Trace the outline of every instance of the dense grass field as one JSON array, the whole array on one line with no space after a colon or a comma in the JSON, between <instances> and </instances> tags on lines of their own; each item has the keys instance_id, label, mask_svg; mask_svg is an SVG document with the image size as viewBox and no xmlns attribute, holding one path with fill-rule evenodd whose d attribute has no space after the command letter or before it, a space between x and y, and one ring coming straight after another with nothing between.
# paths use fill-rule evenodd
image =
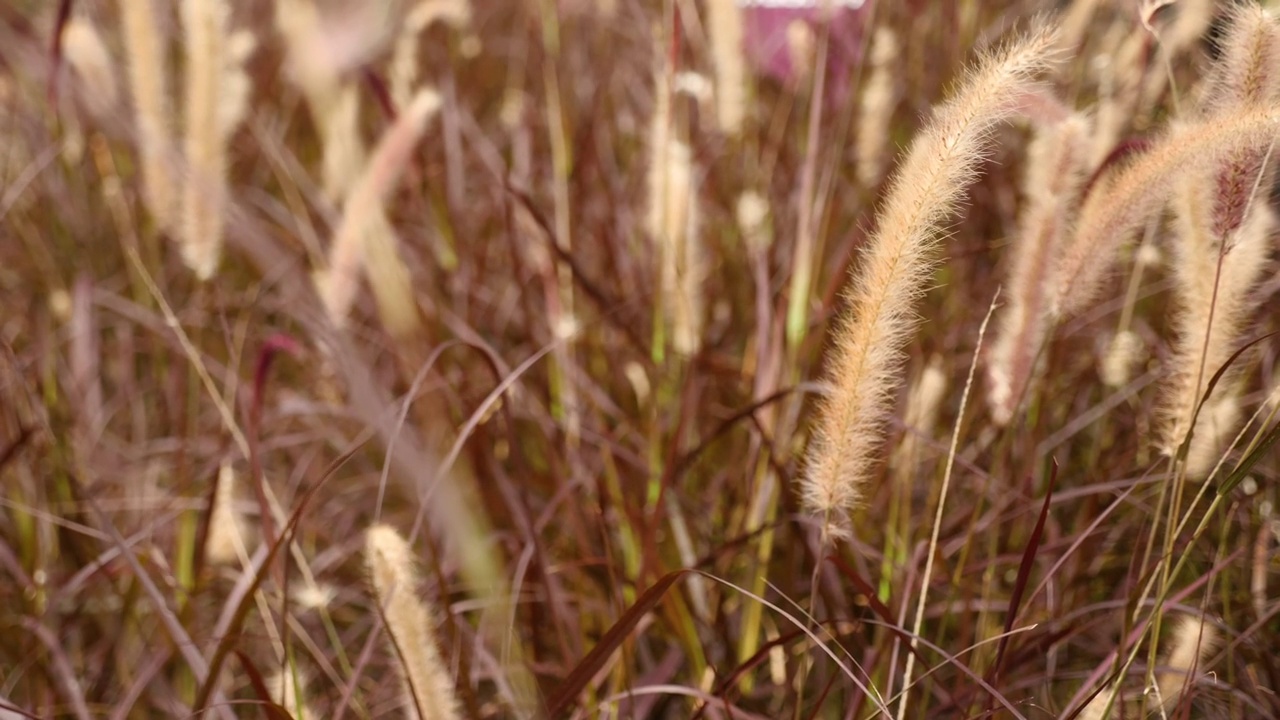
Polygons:
<instances>
[{"instance_id":1,"label":"dense grass field","mask_svg":"<svg viewBox=\"0 0 1280 720\"><path fill-rule=\"evenodd\" d=\"M1253 0L846 0L808 5L727 0L58 0L0 0L0 717L541 718L1280 718L1280 234L1273 205L1280 120L1280 14Z\"/></svg>"}]
</instances>

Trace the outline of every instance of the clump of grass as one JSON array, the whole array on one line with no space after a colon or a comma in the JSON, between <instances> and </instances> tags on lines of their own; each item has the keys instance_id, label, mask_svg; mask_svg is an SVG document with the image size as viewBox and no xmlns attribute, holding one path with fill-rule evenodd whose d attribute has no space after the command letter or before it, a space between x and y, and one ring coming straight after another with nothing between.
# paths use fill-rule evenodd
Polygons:
<instances>
[{"instance_id":1,"label":"clump of grass","mask_svg":"<svg viewBox=\"0 0 1280 720\"><path fill-rule=\"evenodd\" d=\"M1165 385L1163 450L1172 457L1188 439L1187 474L1200 478L1216 464L1224 440L1234 429L1238 418L1240 365L1228 369L1209 401L1197 412L1210 377L1225 365L1237 347L1242 330L1257 303L1252 290L1264 272L1276 221L1266 198L1258 198L1260 188L1270 185L1272 140L1265 145L1243 147L1188 174L1175 207L1177 226L1171 270L1177 282L1179 306L1171 381ZM1236 110L1272 107L1280 93L1280 23L1259 7L1242 6L1233 12L1223 40L1223 55L1207 82L1200 115L1211 118Z\"/></svg>"},{"instance_id":2,"label":"clump of grass","mask_svg":"<svg viewBox=\"0 0 1280 720\"><path fill-rule=\"evenodd\" d=\"M1055 318L1074 314L1097 298L1125 240L1162 208L1183 177L1193 169L1221 162L1239 152L1266 151L1280 123L1280 117L1275 110L1247 109L1190 122L1169 131L1148 151L1127 165L1112 178L1095 185L1081 208L1074 235L1055 272L1057 279L1051 296L1050 309Z\"/></svg>"},{"instance_id":3,"label":"clump of grass","mask_svg":"<svg viewBox=\"0 0 1280 720\"><path fill-rule=\"evenodd\" d=\"M1044 0L858 3L794 12L766 2L465 2L461 0L63 3L0 2L0 525L0 714L136 717L270 715L360 718L447 712L466 717L884 717L1024 716L1250 718L1280 715L1273 663L1278 374L1272 140L1280 114L1274 16L1254 3L1061 1L1066 28L996 49L990 43L1044 9ZM1238 627L1226 652L1210 652L1204 616ZM201 193L193 266L182 257L188 204ZM268 363L286 336L323 351ZM967 411L978 373L982 390L991 412ZM888 183L881 178L900 146L911 148ZM1211 391L1208 381L1246 343Z\"/></svg>"}]
</instances>

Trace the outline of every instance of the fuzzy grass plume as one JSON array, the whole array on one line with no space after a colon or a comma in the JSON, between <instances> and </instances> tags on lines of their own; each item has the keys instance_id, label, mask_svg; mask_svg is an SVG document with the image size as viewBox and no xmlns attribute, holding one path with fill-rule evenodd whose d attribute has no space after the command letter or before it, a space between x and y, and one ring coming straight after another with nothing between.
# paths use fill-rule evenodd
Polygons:
<instances>
[{"instance_id":1,"label":"fuzzy grass plume","mask_svg":"<svg viewBox=\"0 0 1280 720\"><path fill-rule=\"evenodd\" d=\"M165 42L158 25L153 4L150 0L119 0L120 16L123 32L131 94L136 125L135 132L146 204L157 225L164 229L172 229L176 211L175 176L170 156L172 152L172 111L165 71Z\"/></svg>"},{"instance_id":2,"label":"fuzzy grass plume","mask_svg":"<svg viewBox=\"0 0 1280 720\"><path fill-rule=\"evenodd\" d=\"M1253 291L1265 269L1276 221L1265 189L1271 186L1273 145L1269 143L1238 148L1214 162L1192 169L1182 180L1174 207L1176 222L1171 271L1177 286L1178 310L1173 322L1176 330L1170 381L1165 385L1161 413L1164 420L1163 451L1174 456L1191 431L1186 461L1187 475L1199 478L1212 469L1226 436L1235 429L1239 413L1240 362L1227 371L1197 414L1197 408L1212 376L1222 368L1236 349L1257 301ZM1232 12L1223 41L1223 54L1207 81L1199 115L1210 120L1233 111L1272 110L1280 94L1280 22L1257 6L1240 6Z\"/></svg>"},{"instance_id":3,"label":"fuzzy grass plume","mask_svg":"<svg viewBox=\"0 0 1280 720\"><path fill-rule=\"evenodd\" d=\"M418 577L412 551L396 530L386 525L376 525L367 531L365 545L365 558L370 580L381 608L392 643L391 652L397 656L408 706L415 709L418 720L451 720L461 717L451 678L435 644L432 627L436 621L434 610L417 596Z\"/></svg>"},{"instance_id":4,"label":"fuzzy grass plume","mask_svg":"<svg viewBox=\"0 0 1280 720\"><path fill-rule=\"evenodd\" d=\"M1006 305L1001 314L1002 321L988 367L988 398L994 421L1002 427L1010 422L1035 372L1035 364L1050 327L1045 300L1045 292L1069 231L1069 223L1083 185L1087 159L1089 122L1084 116L1074 115L1062 122L1040 128L1028 151L1028 171L1025 183L1026 205L1021 217L1019 233L1013 244Z\"/></svg>"},{"instance_id":5,"label":"fuzzy grass plume","mask_svg":"<svg viewBox=\"0 0 1280 720\"><path fill-rule=\"evenodd\" d=\"M1188 171L1229 158L1235 153L1267 148L1280 129L1280 111L1251 109L1223 116L1199 120L1171 130L1149 151L1130 163L1109 182L1101 183L1092 189L1081 210L1074 236L1055 274L1057 278L1051 297L1051 311L1057 318L1075 314L1099 295L1124 241L1162 207Z\"/></svg>"},{"instance_id":6,"label":"fuzzy grass plume","mask_svg":"<svg viewBox=\"0 0 1280 720\"><path fill-rule=\"evenodd\" d=\"M1206 660L1216 648L1218 641L1218 632L1212 625L1199 618L1184 617L1176 625L1172 633L1170 652L1163 665L1164 669L1157 673L1157 685L1162 712L1173 718L1175 709L1179 706L1198 673L1203 671Z\"/></svg>"},{"instance_id":7,"label":"fuzzy grass plume","mask_svg":"<svg viewBox=\"0 0 1280 720\"><path fill-rule=\"evenodd\" d=\"M927 127L916 138L893 179L878 218L877 229L864 250L849 298L851 309L838 323L827 378L831 389L822 403L802 487L805 507L834 532L848 531L848 512L855 506L870 475L883 432L883 420L890 396L899 383L903 349L918 321L913 310L936 260L938 238L990 144L992 128L1015 112L1020 98L1036 86L1036 75L1049 65L1055 32L1042 26L986 61L968 75L953 97L937 109Z\"/></svg>"},{"instance_id":8,"label":"fuzzy grass plume","mask_svg":"<svg viewBox=\"0 0 1280 720\"><path fill-rule=\"evenodd\" d=\"M428 119L439 109L441 99L433 90L422 90L402 113L380 142L362 175L347 197L342 217L329 252L328 266L316 276L317 288L328 317L337 326L343 326L354 301L365 262L367 249L367 236L380 220L383 199L391 192L408 162Z\"/></svg>"},{"instance_id":9,"label":"fuzzy grass plume","mask_svg":"<svg viewBox=\"0 0 1280 720\"><path fill-rule=\"evenodd\" d=\"M221 257L227 200L226 175L226 142L243 117L250 88L242 66L255 45L252 36L242 32L232 34L229 27L230 8L224 0L183 0L181 11L186 45L185 152L187 170L182 197L181 247L183 259L200 280L208 280L214 275Z\"/></svg>"},{"instance_id":10,"label":"fuzzy grass plume","mask_svg":"<svg viewBox=\"0 0 1280 720\"><path fill-rule=\"evenodd\" d=\"M715 82L716 117L720 130L730 135L737 135L741 131L747 107L747 74L743 43L743 9L736 0L709 0L707 4L707 19L710 49Z\"/></svg>"},{"instance_id":11,"label":"fuzzy grass plume","mask_svg":"<svg viewBox=\"0 0 1280 720\"><path fill-rule=\"evenodd\" d=\"M62 33L62 47L68 62L78 77L81 93L95 117L105 118L113 111L118 101L118 91L113 61L99 32L94 24L86 18L76 16L68 22Z\"/></svg>"}]
</instances>

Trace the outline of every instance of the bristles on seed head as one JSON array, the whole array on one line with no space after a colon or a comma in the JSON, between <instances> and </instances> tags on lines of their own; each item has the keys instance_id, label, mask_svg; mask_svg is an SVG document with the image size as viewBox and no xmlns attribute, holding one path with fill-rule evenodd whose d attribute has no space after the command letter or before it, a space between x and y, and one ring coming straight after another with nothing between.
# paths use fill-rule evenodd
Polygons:
<instances>
[{"instance_id":1,"label":"bristles on seed head","mask_svg":"<svg viewBox=\"0 0 1280 720\"><path fill-rule=\"evenodd\" d=\"M1276 226L1275 214L1264 200L1257 200L1241 227L1231 234L1229 248L1207 236L1202 225L1190 220L1179 221L1170 267L1176 283L1178 306L1173 322L1176 330L1170 367L1158 411L1162 428L1162 448L1167 456L1175 456L1195 421L1185 467L1190 478L1201 478L1215 465L1224 444L1238 423L1241 362L1238 358L1220 379L1207 403L1195 415L1212 377L1224 366L1239 346L1242 331L1258 304L1253 290L1264 273ZM1184 201L1179 218L1198 208Z\"/></svg>"}]
</instances>

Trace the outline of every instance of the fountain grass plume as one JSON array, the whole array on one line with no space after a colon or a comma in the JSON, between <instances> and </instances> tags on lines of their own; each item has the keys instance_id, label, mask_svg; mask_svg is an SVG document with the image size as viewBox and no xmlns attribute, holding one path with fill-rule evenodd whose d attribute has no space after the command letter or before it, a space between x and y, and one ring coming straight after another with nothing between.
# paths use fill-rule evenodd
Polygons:
<instances>
[{"instance_id":1,"label":"fountain grass plume","mask_svg":"<svg viewBox=\"0 0 1280 720\"><path fill-rule=\"evenodd\" d=\"M868 242L848 296L850 309L837 323L827 374L830 391L821 404L802 485L805 508L822 518L825 531L838 535L849 532L848 513L858 502L882 440L884 420L891 396L901 381L903 349L919 322L913 311L935 265L939 238L990 146L994 127L1017 111L1021 97L1037 87L1037 76L1052 63L1056 31L1042 23L1026 36L980 62L975 70L969 72L952 98L936 109L926 128L915 139L892 180L877 222L878 229Z\"/></svg>"}]
</instances>

